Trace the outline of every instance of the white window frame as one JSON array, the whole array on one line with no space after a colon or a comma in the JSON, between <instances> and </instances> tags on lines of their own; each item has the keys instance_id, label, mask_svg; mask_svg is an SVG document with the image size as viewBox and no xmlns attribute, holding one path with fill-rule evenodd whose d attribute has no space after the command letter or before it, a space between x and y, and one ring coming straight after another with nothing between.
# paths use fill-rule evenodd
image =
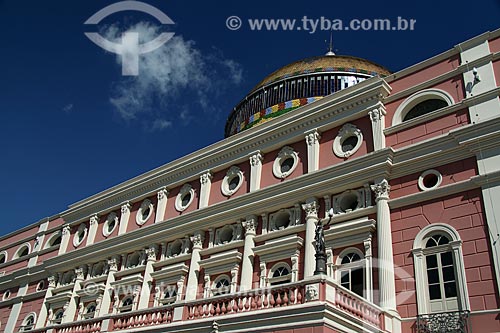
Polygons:
<instances>
[{"instance_id":1,"label":"white window frame","mask_svg":"<svg viewBox=\"0 0 500 333\"><path fill-rule=\"evenodd\" d=\"M31 312L24 318L22 323L20 329L21 332L30 331L34 329L35 329L37 316L35 312ZM34 318L33 319L33 323L29 329L26 329L27 323L27 322L30 317Z\"/></svg>"},{"instance_id":2,"label":"white window frame","mask_svg":"<svg viewBox=\"0 0 500 333\"><path fill-rule=\"evenodd\" d=\"M107 217L103 225L103 228L102 233L104 237L108 237L115 231L119 224L119 219L116 213L115 212L111 212ZM114 227L110 230L109 231L109 226L112 221L114 221L115 222Z\"/></svg>"},{"instance_id":3,"label":"white window frame","mask_svg":"<svg viewBox=\"0 0 500 333\"><path fill-rule=\"evenodd\" d=\"M194 199L195 194L194 190L190 184L184 184L176 197L175 203L175 207L177 211L182 212L188 208L192 203ZM182 205L182 199L187 193L191 194L189 202L185 205Z\"/></svg>"},{"instance_id":4,"label":"white window frame","mask_svg":"<svg viewBox=\"0 0 500 333\"><path fill-rule=\"evenodd\" d=\"M88 232L88 228L86 224L84 223L83 223L79 225L79 226L73 237L73 245L76 247L80 246L83 243L87 236ZM78 235L82 232L83 232L83 236L81 240L79 240L79 236Z\"/></svg>"},{"instance_id":5,"label":"white window frame","mask_svg":"<svg viewBox=\"0 0 500 333\"><path fill-rule=\"evenodd\" d=\"M299 163L299 158L298 154L291 146L286 146L281 149L273 163L273 173L276 178L284 179L294 172L297 167ZM289 171L283 172L281 170L281 163L289 158L291 158L295 161Z\"/></svg>"},{"instance_id":6,"label":"white window frame","mask_svg":"<svg viewBox=\"0 0 500 333\"><path fill-rule=\"evenodd\" d=\"M3 256L4 258L4 262L2 263L0 263L0 265L2 265L8 262L8 255L7 251L2 251L1 253L0 251L0 256Z\"/></svg>"},{"instance_id":7,"label":"white window frame","mask_svg":"<svg viewBox=\"0 0 500 333\"><path fill-rule=\"evenodd\" d=\"M125 295L120 301L120 305L118 309L120 313L124 313L134 311L135 297L132 295ZM132 301L130 305L122 305L126 302L125 301L129 299Z\"/></svg>"},{"instance_id":8,"label":"white window frame","mask_svg":"<svg viewBox=\"0 0 500 333\"><path fill-rule=\"evenodd\" d=\"M362 297L367 298L367 294L370 292L369 287L371 286L367 286L367 268L365 256L362 251L355 247L348 247L342 251L338 256L336 262L336 275L335 277L338 284L341 285L341 277L343 271L350 271L357 269L362 269L363 277L363 295L357 295ZM346 264L341 264L344 257L352 253L357 254L360 258L360 260ZM353 291L349 288L345 288Z\"/></svg>"},{"instance_id":9,"label":"white window frame","mask_svg":"<svg viewBox=\"0 0 500 333\"><path fill-rule=\"evenodd\" d=\"M52 245L53 241L59 237L62 237L62 235L61 231L56 231L56 232L52 234L46 242L44 248L45 249L51 248L52 247L56 245ZM61 244L57 245L55 246L61 246L59 245ZM61 240L62 242L62 239Z\"/></svg>"},{"instance_id":10,"label":"white window frame","mask_svg":"<svg viewBox=\"0 0 500 333\"><path fill-rule=\"evenodd\" d=\"M284 262L279 262L275 264L274 264L269 271L268 278L268 285L270 286L274 284L272 283L276 283L280 284L284 282L282 281L288 281L284 283L289 283L294 282L293 279L292 269L288 263ZM277 277L273 277L276 270L280 269L278 268L286 268L288 271L290 273L284 276Z\"/></svg>"},{"instance_id":11,"label":"white window frame","mask_svg":"<svg viewBox=\"0 0 500 333\"><path fill-rule=\"evenodd\" d=\"M438 171L433 169L429 169L421 174L419 177L418 182L418 186L420 190L425 191L431 190L436 188L440 186L443 178L441 173ZM424 183L424 178L429 175L432 174L436 176L438 180L436 184L435 185L430 187L426 187Z\"/></svg>"},{"instance_id":12,"label":"white window frame","mask_svg":"<svg viewBox=\"0 0 500 333\"><path fill-rule=\"evenodd\" d=\"M392 120L392 126L402 123L407 113L415 106L420 103L430 99L437 99L445 101L449 106L455 104L455 102L452 96L444 90L438 89L432 88L434 89L425 89L413 94L400 104L397 109Z\"/></svg>"},{"instance_id":13,"label":"white window frame","mask_svg":"<svg viewBox=\"0 0 500 333\"><path fill-rule=\"evenodd\" d=\"M341 128L338 133L333 142L333 151L336 156L342 158L347 158L351 156L357 152L360 148L363 142L363 133L359 128L352 124L346 122ZM347 138L354 136L357 138L357 142L353 149L344 152L342 149L342 145Z\"/></svg>"},{"instance_id":14,"label":"white window frame","mask_svg":"<svg viewBox=\"0 0 500 333\"><path fill-rule=\"evenodd\" d=\"M145 199L136 213L136 223L141 226L145 224L151 217L153 213L154 207L153 203L148 199ZM143 211L147 210L149 207L149 213L144 219L143 215Z\"/></svg>"},{"instance_id":15,"label":"white window frame","mask_svg":"<svg viewBox=\"0 0 500 333\"><path fill-rule=\"evenodd\" d=\"M465 273L465 267L463 259L462 245L462 241L458 232L451 226L447 224L437 223L426 226L419 232L415 238L412 251L414 259L415 278L417 299L418 314L431 314L427 282L425 256L432 253L441 253L444 247L448 251L452 252L455 268L458 306L460 311L470 310L469 298ZM440 246L438 252L432 248L426 249L426 241L435 234L443 234L451 240L448 244Z\"/></svg>"},{"instance_id":16,"label":"white window frame","mask_svg":"<svg viewBox=\"0 0 500 333\"><path fill-rule=\"evenodd\" d=\"M13 257L13 259L17 259L27 257L31 254L31 244L27 242L23 244L16 250L16 251ZM21 257L20 255L21 251L26 247L28 248L28 254L25 256Z\"/></svg>"},{"instance_id":17,"label":"white window frame","mask_svg":"<svg viewBox=\"0 0 500 333\"><path fill-rule=\"evenodd\" d=\"M243 183L244 177L243 173L240 168L236 166L231 166L233 167L230 167L226 174L226 175L223 180L221 186L221 191L224 195L228 197L232 195L238 191L241 187ZM239 182L237 186L233 189L229 189L230 182L235 178L239 178Z\"/></svg>"},{"instance_id":18,"label":"white window frame","mask_svg":"<svg viewBox=\"0 0 500 333\"><path fill-rule=\"evenodd\" d=\"M220 291L222 288L216 288L216 286L220 281L224 279L228 281L229 283L229 285L223 288L228 288L227 289L227 291L223 293L219 293L217 296L230 294L231 293L232 279L226 274L221 274L213 281L211 291L211 295L215 297L215 293Z\"/></svg>"},{"instance_id":19,"label":"white window frame","mask_svg":"<svg viewBox=\"0 0 500 333\"><path fill-rule=\"evenodd\" d=\"M85 306L85 311L82 319L91 319L95 318L98 310L96 302L91 302ZM90 312L88 311L91 306L94 306L95 309L94 312Z\"/></svg>"}]
</instances>

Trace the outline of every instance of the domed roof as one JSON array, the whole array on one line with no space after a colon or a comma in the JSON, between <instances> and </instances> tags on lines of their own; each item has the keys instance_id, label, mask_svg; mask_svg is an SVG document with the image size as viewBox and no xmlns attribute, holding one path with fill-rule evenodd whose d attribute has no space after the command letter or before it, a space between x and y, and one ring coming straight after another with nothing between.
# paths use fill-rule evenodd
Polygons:
<instances>
[{"instance_id":1,"label":"domed roof","mask_svg":"<svg viewBox=\"0 0 500 333\"><path fill-rule=\"evenodd\" d=\"M387 68L365 59L351 56L339 55L324 55L304 59L297 61L280 68L269 75L253 88L252 92L275 81L302 74L316 73L338 71L367 74L373 76L386 76L392 73Z\"/></svg>"},{"instance_id":2,"label":"domed roof","mask_svg":"<svg viewBox=\"0 0 500 333\"><path fill-rule=\"evenodd\" d=\"M386 68L365 59L349 56L336 55L330 51L327 55L308 58L291 63L275 71L266 77L245 96L234 108L229 115L225 128L225 136L227 137L252 127L261 124L295 109L314 102L326 96L361 82L373 76L386 76L392 73Z\"/></svg>"}]
</instances>

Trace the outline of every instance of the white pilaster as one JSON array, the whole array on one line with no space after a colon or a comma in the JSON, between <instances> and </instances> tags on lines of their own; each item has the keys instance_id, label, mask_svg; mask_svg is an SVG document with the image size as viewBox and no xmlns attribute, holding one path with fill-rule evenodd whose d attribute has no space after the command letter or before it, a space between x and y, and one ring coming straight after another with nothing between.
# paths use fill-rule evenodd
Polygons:
<instances>
[{"instance_id":1,"label":"white pilaster","mask_svg":"<svg viewBox=\"0 0 500 333\"><path fill-rule=\"evenodd\" d=\"M149 303L153 279L151 275L154 271L153 265L156 261L158 251L158 247L154 244L145 250L147 258L145 270L141 291L138 307L137 309L140 310L145 309L149 307Z\"/></svg>"},{"instance_id":2,"label":"white pilaster","mask_svg":"<svg viewBox=\"0 0 500 333\"><path fill-rule=\"evenodd\" d=\"M96 214L90 217L90 227L88 233L87 239L86 246L92 245L94 243L95 239L97 233L98 225L99 218L97 214Z\"/></svg>"},{"instance_id":3,"label":"white pilaster","mask_svg":"<svg viewBox=\"0 0 500 333\"><path fill-rule=\"evenodd\" d=\"M262 168L263 155L258 151L253 153L249 157L251 169L250 176L250 192L260 189L261 180Z\"/></svg>"},{"instance_id":4,"label":"white pilaster","mask_svg":"<svg viewBox=\"0 0 500 333\"><path fill-rule=\"evenodd\" d=\"M203 246L204 233L203 231L199 231L191 237L192 247L192 252L190 265L189 270L185 301L195 300L197 298L198 286L199 271L200 269L199 262L201 259L200 252Z\"/></svg>"},{"instance_id":5,"label":"white pilaster","mask_svg":"<svg viewBox=\"0 0 500 333\"><path fill-rule=\"evenodd\" d=\"M307 145L308 165L308 173L315 171L319 169L319 157L320 147L319 140L321 137L319 132L315 128L314 130L307 132L305 137Z\"/></svg>"},{"instance_id":6,"label":"white pilaster","mask_svg":"<svg viewBox=\"0 0 500 333\"><path fill-rule=\"evenodd\" d=\"M66 253L70 240L71 233L70 232L71 229L69 225L64 225L62 229L61 243L59 248L58 255L60 255Z\"/></svg>"},{"instance_id":7,"label":"white pilaster","mask_svg":"<svg viewBox=\"0 0 500 333\"><path fill-rule=\"evenodd\" d=\"M161 222L165 220L165 216L167 203L168 190L164 187L157 192L157 199L158 199L156 215L155 219L155 223Z\"/></svg>"},{"instance_id":8,"label":"white pilaster","mask_svg":"<svg viewBox=\"0 0 500 333\"><path fill-rule=\"evenodd\" d=\"M18 291L18 296L21 296L19 302L13 304L10 313L8 320L5 327L5 331L3 332L15 332L15 328L16 324L18 321L21 310L23 306L23 300L22 302L23 296L27 295L28 285L29 284L25 284L20 287Z\"/></svg>"},{"instance_id":9,"label":"white pilaster","mask_svg":"<svg viewBox=\"0 0 500 333\"><path fill-rule=\"evenodd\" d=\"M128 225L130 218L130 210L132 206L131 206L129 202L127 202L121 205L121 213L119 229L119 235L126 233Z\"/></svg>"},{"instance_id":10,"label":"white pilaster","mask_svg":"<svg viewBox=\"0 0 500 333\"><path fill-rule=\"evenodd\" d=\"M373 141L374 151L382 149L386 147L385 142L385 137L384 133L385 125L385 118L386 112L381 106L369 112L372 127Z\"/></svg>"},{"instance_id":11,"label":"white pilaster","mask_svg":"<svg viewBox=\"0 0 500 333\"><path fill-rule=\"evenodd\" d=\"M316 223L319 221L318 216L319 204L315 198L309 198L306 202L302 207L306 214L306 232L304 248L305 249L304 268L304 279L314 275L315 267L315 249L314 244Z\"/></svg>"},{"instance_id":12,"label":"white pilaster","mask_svg":"<svg viewBox=\"0 0 500 333\"><path fill-rule=\"evenodd\" d=\"M207 207L209 202L211 186L212 175L210 171L206 171L206 172L200 175L200 181L201 187L200 191L199 206L201 208Z\"/></svg>"},{"instance_id":13,"label":"white pilaster","mask_svg":"<svg viewBox=\"0 0 500 333\"><path fill-rule=\"evenodd\" d=\"M371 187L376 196L377 216L378 261L379 281L379 289L380 307L399 319L399 317L396 307L396 301L395 280L392 241L392 237L390 219L390 209L388 203L389 198L390 186L386 179L383 179ZM400 331L398 322L393 320L391 324L394 333Z\"/></svg>"},{"instance_id":14,"label":"white pilaster","mask_svg":"<svg viewBox=\"0 0 500 333\"><path fill-rule=\"evenodd\" d=\"M81 284L85 279L85 266L81 266L76 269L75 270L76 277L71 297L67 306L64 312L64 316L61 323L69 323L75 321L75 316L77 312L78 306L78 302L79 298L77 294L78 291L81 290Z\"/></svg>"},{"instance_id":15,"label":"white pilaster","mask_svg":"<svg viewBox=\"0 0 500 333\"><path fill-rule=\"evenodd\" d=\"M240 284L240 290L243 291L252 289L253 267L253 260L254 256L253 249L255 247L254 238L256 234L256 230L258 225L258 219L256 215L252 215L247 217L245 221L241 223L245 229L245 236L244 249L242 263L241 279Z\"/></svg>"},{"instance_id":16,"label":"white pilaster","mask_svg":"<svg viewBox=\"0 0 500 333\"><path fill-rule=\"evenodd\" d=\"M46 300L52 296L52 291L56 286L56 278L53 274L48 277L48 286L45 294L44 301L38 314L36 323L35 328L36 329L44 327L46 323L48 313L48 309L47 305ZM10 332L6 329L5 333L6 332Z\"/></svg>"},{"instance_id":17,"label":"white pilaster","mask_svg":"<svg viewBox=\"0 0 500 333\"><path fill-rule=\"evenodd\" d=\"M107 278L101 304L100 303L100 308L95 310L99 312L95 316L103 316L109 313L110 306L113 300L113 289L111 285L115 280L115 274L118 270L119 256L114 256L107 261Z\"/></svg>"}]
</instances>

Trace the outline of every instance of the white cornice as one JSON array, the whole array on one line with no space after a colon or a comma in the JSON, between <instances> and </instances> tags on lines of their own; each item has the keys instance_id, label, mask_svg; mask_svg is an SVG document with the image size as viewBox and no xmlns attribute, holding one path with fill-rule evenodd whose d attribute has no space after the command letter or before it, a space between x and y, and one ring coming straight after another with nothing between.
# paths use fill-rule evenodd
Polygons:
<instances>
[{"instance_id":1,"label":"white cornice","mask_svg":"<svg viewBox=\"0 0 500 333\"><path fill-rule=\"evenodd\" d=\"M249 154L257 150L267 152L289 142L303 140L303 133L316 128L320 130L333 127L350 120L362 116L381 103L382 99L389 94L390 88L382 79L374 77L315 102L288 113L286 117L279 117L269 122L230 137L123 183L72 205L62 215L68 224L79 221L88 215L110 209L128 200L151 194L159 188L165 186L172 188L188 181L197 179L204 170L219 170L240 161L247 160Z\"/></svg>"},{"instance_id":2,"label":"white cornice","mask_svg":"<svg viewBox=\"0 0 500 333\"><path fill-rule=\"evenodd\" d=\"M238 266L242 259L242 255L238 250L233 250L222 254L212 255L211 257L199 261L199 265L205 270L205 272L211 275L214 274L222 273L231 271L234 268Z\"/></svg>"},{"instance_id":3,"label":"white cornice","mask_svg":"<svg viewBox=\"0 0 500 333\"><path fill-rule=\"evenodd\" d=\"M296 235L268 241L261 245L257 246L253 248L254 253L260 257L262 261L266 262L288 258L289 258L297 254L300 249L303 245L304 241L301 237Z\"/></svg>"}]
</instances>

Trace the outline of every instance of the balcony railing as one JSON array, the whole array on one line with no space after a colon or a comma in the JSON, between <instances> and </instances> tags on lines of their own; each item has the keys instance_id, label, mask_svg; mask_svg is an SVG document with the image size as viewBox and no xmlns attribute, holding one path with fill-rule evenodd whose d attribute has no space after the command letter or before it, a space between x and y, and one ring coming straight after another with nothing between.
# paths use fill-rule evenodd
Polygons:
<instances>
[{"instance_id":1,"label":"balcony railing","mask_svg":"<svg viewBox=\"0 0 500 333\"><path fill-rule=\"evenodd\" d=\"M469 311L456 311L454 312L450 312L427 314L417 316L417 333L471 333L470 324L470 315Z\"/></svg>"},{"instance_id":2,"label":"balcony railing","mask_svg":"<svg viewBox=\"0 0 500 333\"><path fill-rule=\"evenodd\" d=\"M190 301L181 301L168 305L141 310L115 314L110 314L97 318L56 325L51 325L44 328L30 331L34 333L44 333L49 331L53 333L99 333L104 329L109 332L167 325L173 322L188 322L207 318L248 313L255 311L265 311L269 309L283 309L312 303L329 305L330 311L337 311L346 314L359 323L368 324L374 329L383 330L384 313L380 308L350 291L338 285L333 280L326 280L321 277L314 277L303 281L274 286L268 288L258 289Z\"/></svg>"}]
</instances>

